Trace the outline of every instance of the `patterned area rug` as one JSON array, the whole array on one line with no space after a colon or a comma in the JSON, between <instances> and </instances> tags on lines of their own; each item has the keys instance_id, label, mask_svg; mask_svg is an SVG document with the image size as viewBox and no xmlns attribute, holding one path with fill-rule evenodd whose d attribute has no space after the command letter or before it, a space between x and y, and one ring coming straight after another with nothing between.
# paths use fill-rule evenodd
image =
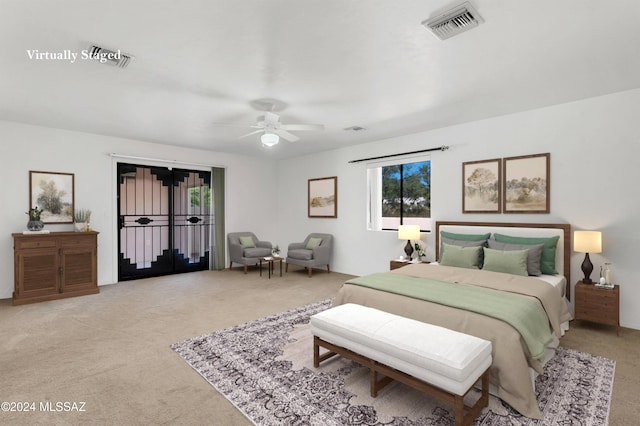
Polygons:
<instances>
[{"instance_id":1,"label":"patterned area rug","mask_svg":"<svg viewBox=\"0 0 640 426\"><path fill-rule=\"evenodd\" d=\"M177 343L171 346L185 361L238 408L255 425L403 425L453 425L450 407L404 385L395 382L383 389L375 399L370 397L367 370L355 363L338 357L325 361L318 370L312 367L312 337L308 325L310 316L331 306L331 301L327 300ZM474 425L607 425L615 365L612 360L558 347L557 355L545 365L545 372L536 379L536 394L544 419L539 421L523 417L492 395L489 405L475 421Z\"/></svg>"}]
</instances>

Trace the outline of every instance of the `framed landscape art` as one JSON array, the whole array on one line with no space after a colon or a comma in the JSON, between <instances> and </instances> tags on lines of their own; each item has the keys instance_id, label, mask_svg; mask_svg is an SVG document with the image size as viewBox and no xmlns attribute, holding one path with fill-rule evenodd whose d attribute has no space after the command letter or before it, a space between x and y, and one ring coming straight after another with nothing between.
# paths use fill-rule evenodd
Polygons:
<instances>
[{"instance_id":1,"label":"framed landscape art","mask_svg":"<svg viewBox=\"0 0 640 426\"><path fill-rule=\"evenodd\" d=\"M337 218L337 176L332 177L308 179L308 218Z\"/></svg>"},{"instance_id":2,"label":"framed landscape art","mask_svg":"<svg viewBox=\"0 0 640 426\"><path fill-rule=\"evenodd\" d=\"M462 172L462 198L463 213L500 213L501 209L501 168L502 163L501 159L486 160L467 162L463 163Z\"/></svg>"},{"instance_id":3,"label":"framed landscape art","mask_svg":"<svg viewBox=\"0 0 640 426\"><path fill-rule=\"evenodd\" d=\"M503 171L503 213L550 213L550 153L504 158Z\"/></svg>"},{"instance_id":4,"label":"framed landscape art","mask_svg":"<svg viewBox=\"0 0 640 426\"><path fill-rule=\"evenodd\" d=\"M37 207L42 210L41 220L46 224L62 224L73 223L74 201L74 174L70 173L66 173L35 171L29 171L29 209Z\"/></svg>"}]
</instances>

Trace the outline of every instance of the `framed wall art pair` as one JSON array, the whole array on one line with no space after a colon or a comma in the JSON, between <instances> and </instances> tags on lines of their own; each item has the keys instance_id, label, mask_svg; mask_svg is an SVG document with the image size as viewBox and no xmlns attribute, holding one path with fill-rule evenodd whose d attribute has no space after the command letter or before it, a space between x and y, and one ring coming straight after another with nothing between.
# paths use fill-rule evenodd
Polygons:
<instances>
[{"instance_id":1,"label":"framed wall art pair","mask_svg":"<svg viewBox=\"0 0 640 426\"><path fill-rule=\"evenodd\" d=\"M550 153L539 154L468 162L462 164L462 198L463 213L550 213Z\"/></svg>"}]
</instances>

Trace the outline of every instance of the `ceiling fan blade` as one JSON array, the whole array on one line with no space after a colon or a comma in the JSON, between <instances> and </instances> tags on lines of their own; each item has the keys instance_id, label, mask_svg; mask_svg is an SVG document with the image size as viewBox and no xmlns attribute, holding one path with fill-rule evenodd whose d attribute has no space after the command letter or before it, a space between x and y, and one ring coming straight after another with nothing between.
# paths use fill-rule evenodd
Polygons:
<instances>
[{"instance_id":1,"label":"ceiling fan blade","mask_svg":"<svg viewBox=\"0 0 640 426\"><path fill-rule=\"evenodd\" d=\"M273 132L277 134L284 139L290 142L297 142L300 138L293 134L288 132L281 128L273 131Z\"/></svg>"},{"instance_id":2,"label":"ceiling fan blade","mask_svg":"<svg viewBox=\"0 0 640 426\"><path fill-rule=\"evenodd\" d=\"M243 135L238 138L240 139L256 134L265 132L263 131L265 130L261 129ZM251 126L254 127L256 126Z\"/></svg>"},{"instance_id":3,"label":"ceiling fan blade","mask_svg":"<svg viewBox=\"0 0 640 426\"><path fill-rule=\"evenodd\" d=\"M287 124L282 126L285 130L300 131L323 131L324 129L324 125L318 124Z\"/></svg>"},{"instance_id":4,"label":"ceiling fan blade","mask_svg":"<svg viewBox=\"0 0 640 426\"><path fill-rule=\"evenodd\" d=\"M211 123L215 126L220 127L225 127L246 128L252 128L261 129L262 127L255 124L251 125L247 124L240 124L220 123Z\"/></svg>"}]
</instances>

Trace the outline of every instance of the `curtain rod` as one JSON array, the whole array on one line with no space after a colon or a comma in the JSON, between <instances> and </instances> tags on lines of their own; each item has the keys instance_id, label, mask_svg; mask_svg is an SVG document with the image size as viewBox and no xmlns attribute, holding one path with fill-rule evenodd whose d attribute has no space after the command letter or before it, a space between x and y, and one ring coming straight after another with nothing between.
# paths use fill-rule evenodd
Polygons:
<instances>
[{"instance_id":1,"label":"curtain rod","mask_svg":"<svg viewBox=\"0 0 640 426\"><path fill-rule=\"evenodd\" d=\"M449 146L444 145L440 147L427 149L408 152L393 154L386 155L382 156L372 157L349 161L349 163L354 163L372 160L388 158L413 154L428 152L435 151L445 151L449 149Z\"/></svg>"},{"instance_id":2,"label":"curtain rod","mask_svg":"<svg viewBox=\"0 0 640 426\"><path fill-rule=\"evenodd\" d=\"M113 153L108 154L112 157L135 160L152 161L156 162L169 163L180 165L197 166L210 168L213 167L222 167L220 166L215 166L210 164L189 162L175 160L161 159L157 158L143 157L128 155Z\"/></svg>"}]
</instances>

